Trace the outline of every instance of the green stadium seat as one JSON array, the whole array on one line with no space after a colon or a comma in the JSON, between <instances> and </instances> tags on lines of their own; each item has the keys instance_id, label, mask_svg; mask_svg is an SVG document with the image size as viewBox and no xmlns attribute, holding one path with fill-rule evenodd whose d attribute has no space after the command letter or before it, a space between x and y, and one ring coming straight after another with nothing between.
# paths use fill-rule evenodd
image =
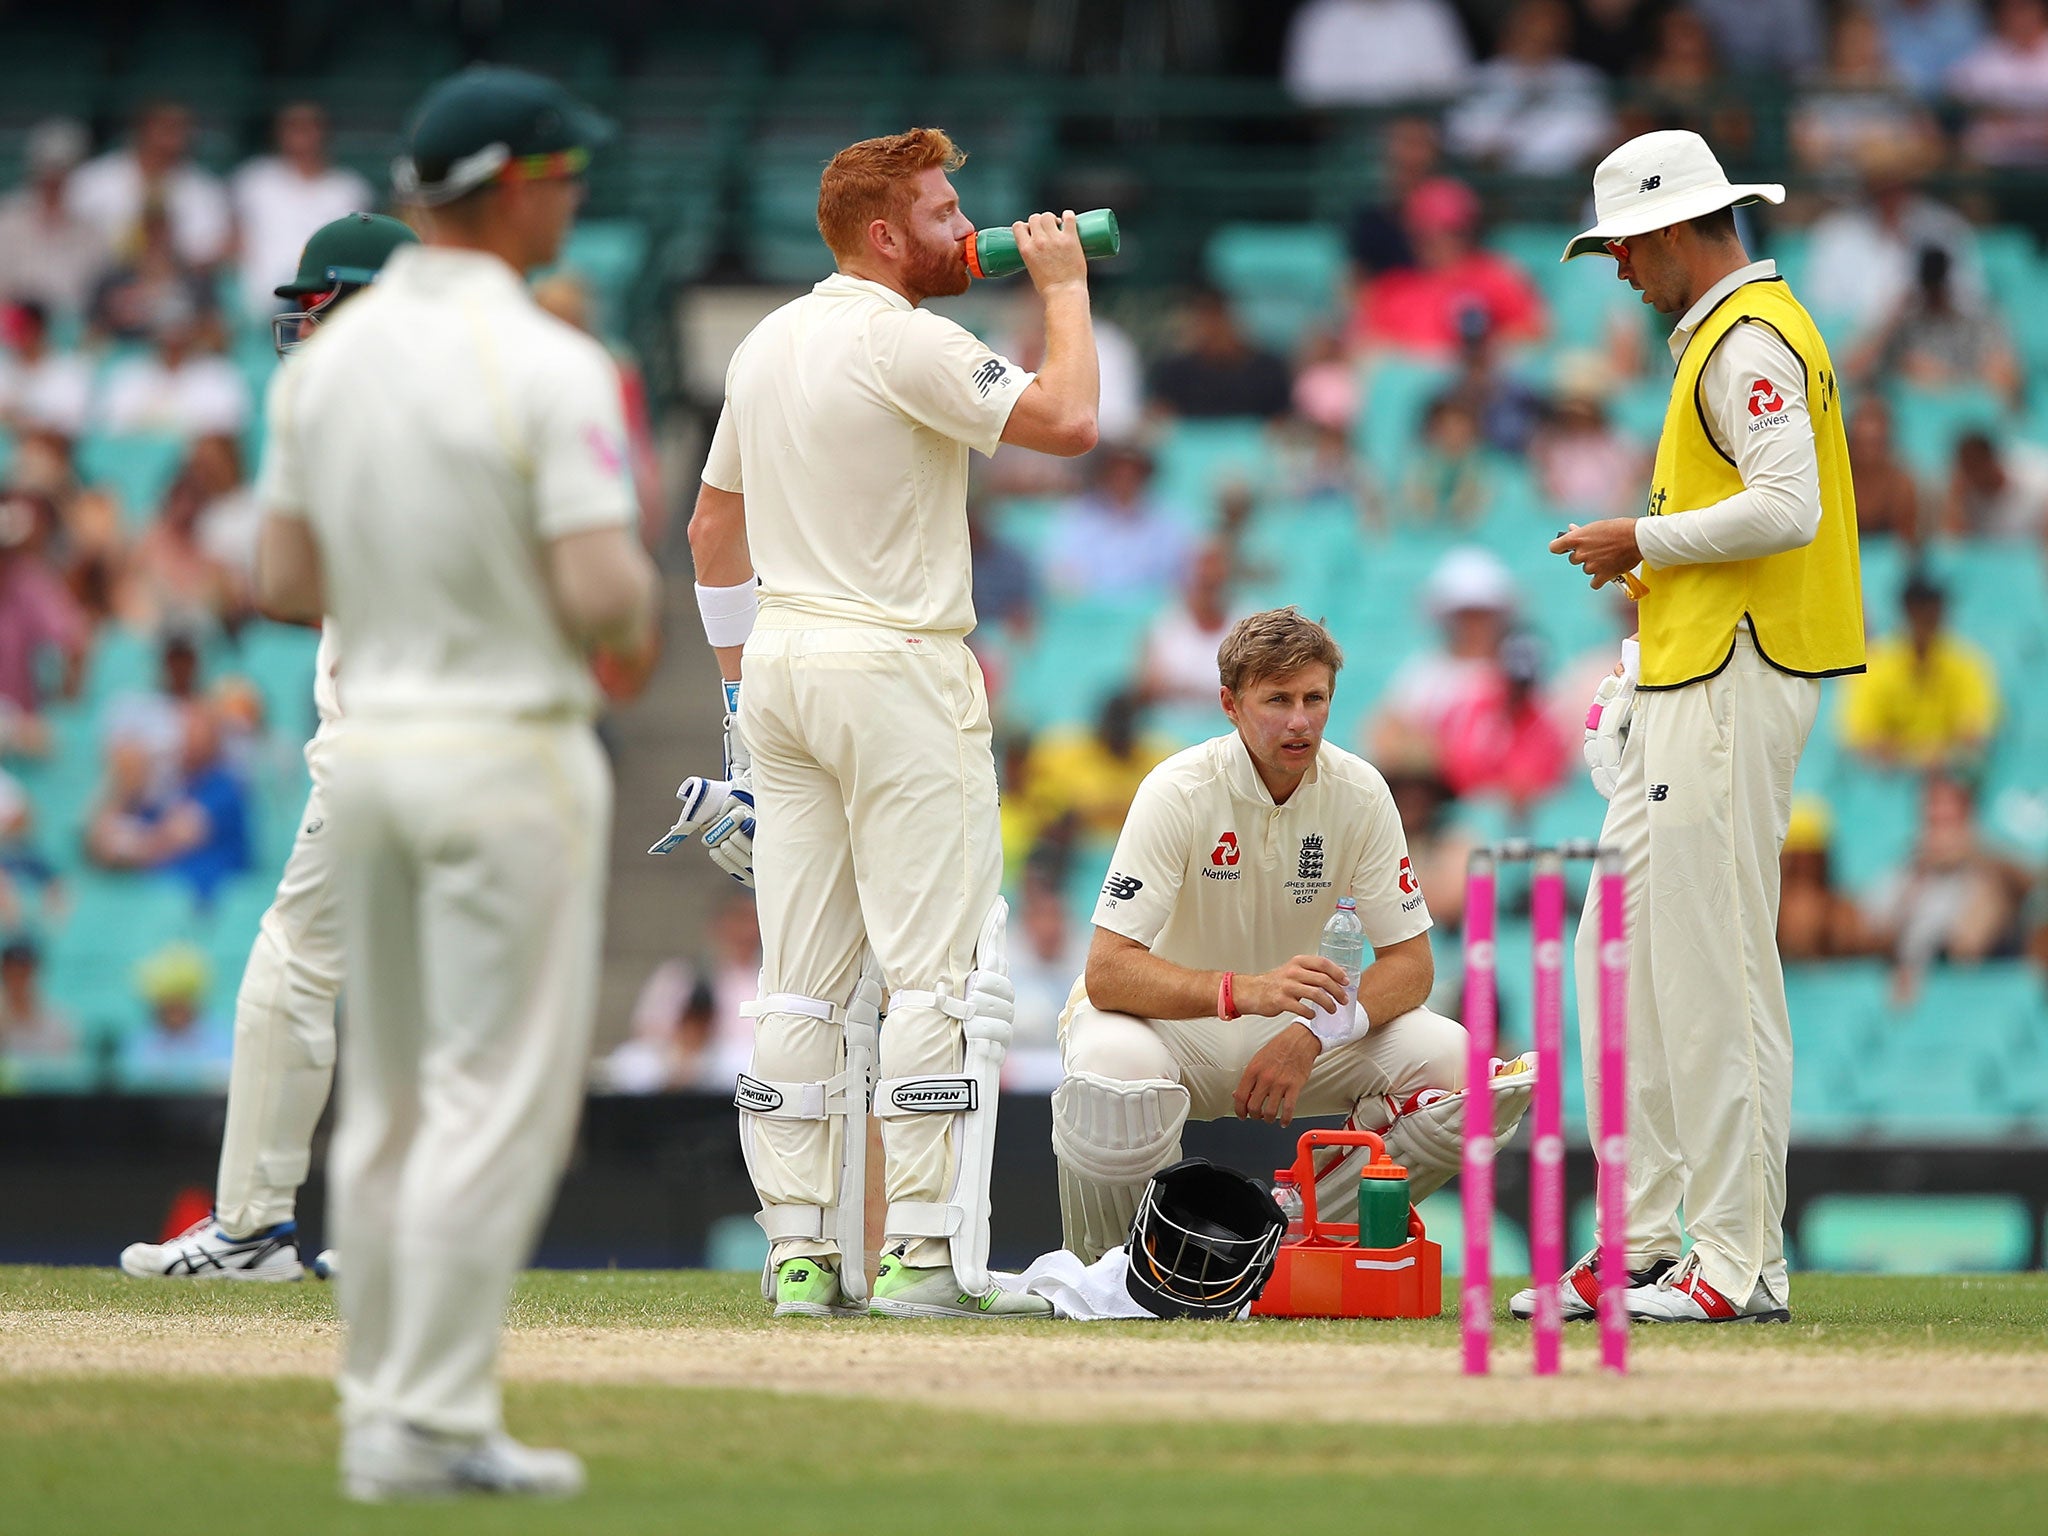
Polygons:
<instances>
[{"instance_id":1,"label":"green stadium seat","mask_svg":"<svg viewBox=\"0 0 2048 1536\"><path fill-rule=\"evenodd\" d=\"M1799 1225L1799 1244L1808 1265L1819 1270L1911 1274L2006 1271L2025 1267L2032 1242L2032 1217L2024 1200L2012 1195L1833 1195L1820 1196L1809 1204Z\"/></svg>"},{"instance_id":2,"label":"green stadium seat","mask_svg":"<svg viewBox=\"0 0 2048 1536\"><path fill-rule=\"evenodd\" d=\"M64 23L46 15L25 23L11 16L4 47L0 47L0 122L23 128L54 114L90 118L108 107L107 32L83 17Z\"/></svg>"},{"instance_id":3,"label":"green stadium seat","mask_svg":"<svg viewBox=\"0 0 2048 1536\"><path fill-rule=\"evenodd\" d=\"M1217 500L1229 484L1240 484L1256 491L1270 482L1273 472L1272 446L1265 423L1254 418L1218 418L1176 421L1155 447L1156 472L1153 490L1163 502L1189 519L1194 528L1205 531L1214 525Z\"/></svg>"},{"instance_id":4,"label":"green stadium seat","mask_svg":"<svg viewBox=\"0 0 2048 1536\"><path fill-rule=\"evenodd\" d=\"M1290 354L1310 327L1336 319L1348 260L1341 231L1329 224L1233 224L1221 225L1207 243L1206 265L1209 278L1229 295L1242 324L1262 344Z\"/></svg>"},{"instance_id":5,"label":"green stadium seat","mask_svg":"<svg viewBox=\"0 0 2048 1536\"><path fill-rule=\"evenodd\" d=\"M1451 371L1442 365L1413 360L1389 354L1375 360L1368 374L1360 417L1353 427L1353 448L1363 455L1383 488L1396 487L1421 436L1427 405L1450 383Z\"/></svg>"},{"instance_id":6,"label":"green stadium seat","mask_svg":"<svg viewBox=\"0 0 2048 1536\"><path fill-rule=\"evenodd\" d=\"M318 81L286 83L281 96L309 95L322 102L338 126L389 131L393 124L406 120L429 86L463 67L467 52L452 31L395 14L383 13L351 18L349 24L337 28L332 42L320 53L324 72Z\"/></svg>"},{"instance_id":7,"label":"green stadium seat","mask_svg":"<svg viewBox=\"0 0 2048 1536\"><path fill-rule=\"evenodd\" d=\"M509 20L492 39L491 52L494 61L543 73L555 78L598 109L611 113L618 107L620 80L612 39L598 27L568 27Z\"/></svg>"},{"instance_id":8,"label":"green stadium seat","mask_svg":"<svg viewBox=\"0 0 2048 1536\"><path fill-rule=\"evenodd\" d=\"M1937 482L1945 481L1956 441L1972 431L1983 431L2002 439L2011 421L2006 400L1987 387L1972 385L1946 390L1928 390L1897 380L1887 392L1892 409L1895 436L1901 458L1922 477Z\"/></svg>"},{"instance_id":9,"label":"green stadium seat","mask_svg":"<svg viewBox=\"0 0 2048 1536\"><path fill-rule=\"evenodd\" d=\"M92 1056L82 1050L67 1057L44 1060L0 1061L0 1094L80 1094L94 1091L98 1085L99 1072Z\"/></svg>"},{"instance_id":10,"label":"green stadium seat","mask_svg":"<svg viewBox=\"0 0 2048 1536\"><path fill-rule=\"evenodd\" d=\"M169 98L188 106L202 122L240 130L241 120L260 104L262 96L262 60L255 33L183 8L164 8L123 42L128 66L111 84L110 105L124 116L148 101Z\"/></svg>"},{"instance_id":11,"label":"green stadium seat","mask_svg":"<svg viewBox=\"0 0 2048 1536\"><path fill-rule=\"evenodd\" d=\"M132 532L146 526L155 516L163 497L184 464L188 446L182 437L165 433L106 435L94 433L83 438L77 452L78 473L85 484L109 490L119 501L124 525Z\"/></svg>"},{"instance_id":12,"label":"green stadium seat","mask_svg":"<svg viewBox=\"0 0 2048 1536\"><path fill-rule=\"evenodd\" d=\"M1035 642L1016 656L1005 713L1013 724L1035 731L1051 725L1091 721L1104 699L1133 680L1145 632L1161 607L1158 599L1144 598L1053 599L1044 604Z\"/></svg>"},{"instance_id":13,"label":"green stadium seat","mask_svg":"<svg viewBox=\"0 0 2048 1536\"><path fill-rule=\"evenodd\" d=\"M1417 1207L1429 1239L1442 1246L1442 1271L1445 1276L1457 1276L1463 1273L1464 1228L1461 1198L1455 1182L1449 1189L1430 1196ZM1516 1215L1496 1208L1492 1231L1491 1266L1496 1275L1507 1276L1527 1273L1529 1266L1527 1230Z\"/></svg>"}]
</instances>

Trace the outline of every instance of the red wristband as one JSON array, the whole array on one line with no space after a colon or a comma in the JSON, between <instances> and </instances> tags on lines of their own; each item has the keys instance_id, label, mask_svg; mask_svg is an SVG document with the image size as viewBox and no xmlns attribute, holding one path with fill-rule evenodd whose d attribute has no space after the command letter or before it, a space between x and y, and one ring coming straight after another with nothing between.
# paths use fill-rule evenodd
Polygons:
<instances>
[{"instance_id":1,"label":"red wristband","mask_svg":"<svg viewBox=\"0 0 2048 1536\"><path fill-rule=\"evenodd\" d=\"M1242 1015L1235 1002L1234 993L1234 972L1227 971L1222 974L1218 998L1218 1014L1221 1019L1227 1021L1239 1019Z\"/></svg>"}]
</instances>

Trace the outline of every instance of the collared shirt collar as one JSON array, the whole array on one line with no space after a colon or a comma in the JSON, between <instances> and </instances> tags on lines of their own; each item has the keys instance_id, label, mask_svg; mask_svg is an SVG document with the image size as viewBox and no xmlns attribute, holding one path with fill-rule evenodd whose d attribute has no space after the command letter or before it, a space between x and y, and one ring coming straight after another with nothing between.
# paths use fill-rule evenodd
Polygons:
<instances>
[{"instance_id":1,"label":"collared shirt collar","mask_svg":"<svg viewBox=\"0 0 2048 1536\"><path fill-rule=\"evenodd\" d=\"M894 308L907 311L915 307L905 296L882 284L839 271L816 284L813 291L822 294L845 294L878 297Z\"/></svg>"},{"instance_id":2,"label":"collared shirt collar","mask_svg":"<svg viewBox=\"0 0 2048 1536\"><path fill-rule=\"evenodd\" d=\"M1674 360L1681 357L1694 332L1712 310L1739 287L1751 282L1777 277L1777 271L1774 260L1766 259L1748 264L1730 273L1715 284L1691 306L1674 328L1669 339L1669 347Z\"/></svg>"},{"instance_id":3,"label":"collared shirt collar","mask_svg":"<svg viewBox=\"0 0 2048 1536\"><path fill-rule=\"evenodd\" d=\"M421 292L443 292L453 289L495 290L530 300L530 292L523 277L503 259L489 252L448 246L406 245L392 253L379 275L378 286L391 284Z\"/></svg>"},{"instance_id":4,"label":"collared shirt collar","mask_svg":"<svg viewBox=\"0 0 2048 1536\"><path fill-rule=\"evenodd\" d=\"M1304 789L1318 782L1320 771L1320 753L1285 806L1277 806L1252 760L1241 734L1233 730L1225 750L1225 766L1226 778L1233 795L1258 804L1281 809L1297 804Z\"/></svg>"}]
</instances>

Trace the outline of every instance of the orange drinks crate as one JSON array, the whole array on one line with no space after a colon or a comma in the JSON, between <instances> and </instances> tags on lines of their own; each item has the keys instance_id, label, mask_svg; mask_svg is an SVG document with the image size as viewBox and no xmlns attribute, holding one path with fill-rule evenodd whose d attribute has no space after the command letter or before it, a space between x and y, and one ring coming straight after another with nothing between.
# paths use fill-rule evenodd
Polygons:
<instances>
[{"instance_id":1,"label":"orange drinks crate","mask_svg":"<svg viewBox=\"0 0 2048 1536\"><path fill-rule=\"evenodd\" d=\"M1441 1247L1427 1239L1419 1213L1409 1210L1409 1241L1387 1250L1360 1248L1358 1224L1320 1221L1316 1204L1314 1152L1321 1147L1370 1146L1374 1163L1389 1161L1381 1138L1373 1132L1317 1129L1300 1135L1294 1168L1304 1205L1305 1237L1278 1247L1273 1274L1250 1309L1253 1316L1351 1318L1409 1318L1438 1316L1442 1311Z\"/></svg>"}]
</instances>

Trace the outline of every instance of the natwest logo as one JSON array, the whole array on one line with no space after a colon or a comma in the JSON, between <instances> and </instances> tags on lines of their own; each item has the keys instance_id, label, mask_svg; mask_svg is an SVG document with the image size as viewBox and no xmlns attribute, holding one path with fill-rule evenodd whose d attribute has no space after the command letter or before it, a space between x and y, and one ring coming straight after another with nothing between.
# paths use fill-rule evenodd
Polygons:
<instances>
[{"instance_id":1,"label":"natwest logo","mask_svg":"<svg viewBox=\"0 0 2048 1536\"><path fill-rule=\"evenodd\" d=\"M1753 417L1760 417L1778 412L1785 408L1781 391L1769 379L1760 377L1753 381L1749 391L1748 410Z\"/></svg>"},{"instance_id":2,"label":"natwest logo","mask_svg":"<svg viewBox=\"0 0 2048 1536\"><path fill-rule=\"evenodd\" d=\"M1233 831L1225 831L1220 837L1211 857L1212 865L1220 867L1238 865L1241 855L1237 834Z\"/></svg>"},{"instance_id":3,"label":"natwest logo","mask_svg":"<svg viewBox=\"0 0 2048 1536\"><path fill-rule=\"evenodd\" d=\"M1403 895L1413 895L1419 888L1419 883L1413 870L1410 857L1404 855L1400 860L1398 872L1398 888Z\"/></svg>"}]
</instances>

